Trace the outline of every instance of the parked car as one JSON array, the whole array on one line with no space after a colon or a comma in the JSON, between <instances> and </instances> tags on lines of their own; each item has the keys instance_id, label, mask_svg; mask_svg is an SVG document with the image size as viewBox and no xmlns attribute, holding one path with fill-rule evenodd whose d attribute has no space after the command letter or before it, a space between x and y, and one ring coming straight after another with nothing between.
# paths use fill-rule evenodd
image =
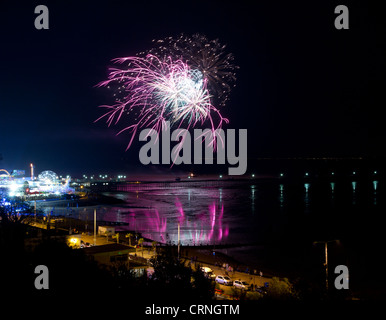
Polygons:
<instances>
[{"instance_id":1,"label":"parked car","mask_svg":"<svg viewBox=\"0 0 386 320\"><path fill-rule=\"evenodd\" d=\"M255 291L256 291L262 294L267 294L267 287L265 286L256 286Z\"/></svg>"},{"instance_id":2,"label":"parked car","mask_svg":"<svg viewBox=\"0 0 386 320\"><path fill-rule=\"evenodd\" d=\"M207 267L201 267L201 271L204 273L207 278L214 279L216 276L213 272L211 268Z\"/></svg>"},{"instance_id":3,"label":"parked car","mask_svg":"<svg viewBox=\"0 0 386 320\"><path fill-rule=\"evenodd\" d=\"M93 245L88 242L84 242L82 239L81 242L80 246L81 248L92 247Z\"/></svg>"},{"instance_id":4,"label":"parked car","mask_svg":"<svg viewBox=\"0 0 386 320\"><path fill-rule=\"evenodd\" d=\"M236 280L233 282L233 286L240 289L244 290L248 290L250 289L250 285L245 281L240 280Z\"/></svg>"},{"instance_id":5,"label":"parked car","mask_svg":"<svg viewBox=\"0 0 386 320\"><path fill-rule=\"evenodd\" d=\"M228 276L224 275L217 275L217 277L215 279L216 282L224 285L232 285L232 281Z\"/></svg>"}]
</instances>

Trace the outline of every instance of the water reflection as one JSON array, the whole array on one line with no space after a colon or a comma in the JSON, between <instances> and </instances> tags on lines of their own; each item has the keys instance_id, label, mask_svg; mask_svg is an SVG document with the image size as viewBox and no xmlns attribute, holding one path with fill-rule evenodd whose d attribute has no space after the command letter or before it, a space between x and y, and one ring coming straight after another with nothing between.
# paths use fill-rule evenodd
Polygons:
<instances>
[{"instance_id":1,"label":"water reflection","mask_svg":"<svg viewBox=\"0 0 386 320\"><path fill-rule=\"evenodd\" d=\"M280 207L283 208L284 204L284 185L282 184L279 185L280 194L279 199Z\"/></svg>"},{"instance_id":2,"label":"water reflection","mask_svg":"<svg viewBox=\"0 0 386 320\"><path fill-rule=\"evenodd\" d=\"M214 202L209 206L207 211L192 217L187 215L180 200L177 197L174 204L176 216L167 218L156 209L143 210L139 209L138 210L132 209L126 220L131 228L134 226L136 232L142 233L144 237L150 238L164 243L168 242L177 243L178 239L177 226L180 225L180 240L182 245L194 245L220 243L228 237L229 233L229 229L228 224L223 224L224 207L221 205L219 206Z\"/></svg>"},{"instance_id":3,"label":"water reflection","mask_svg":"<svg viewBox=\"0 0 386 320\"><path fill-rule=\"evenodd\" d=\"M373 181L373 188L374 192L373 195L374 193L373 200L373 204L376 205L377 203L377 193L378 181Z\"/></svg>"},{"instance_id":4,"label":"water reflection","mask_svg":"<svg viewBox=\"0 0 386 320\"><path fill-rule=\"evenodd\" d=\"M69 215L69 211L74 212L71 217L83 219L92 229L93 221L93 210L97 207L97 220L101 223L105 221L113 221L125 223L125 225L116 226L116 230L124 230L128 232L140 232L144 237L165 243L170 242L176 245L178 237L178 224L180 224L180 239L182 244L198 245L203 244L236 243L246 243L250 241L259 241L272 234L268 226L272 225L272 232L278 232L283 225L291 223L291 219L298 219L303 222L302 215L306 214L308 219L317 219L321 205L328 210L332 209L336 212L347 212L349 205L363 206L368 205L377 210L383 203L377 200L383 191L377 177L373 177L366 183L359 183L356 177L350 180L342 181L332 179L328 182L315 180L310 181L292 182L288 184L286 180L272 181L254 181L249 184L239 185L235 184L223 185L189 185L181 187L168 187L148 185L144 186L138 184L130 185L130 191L124 191L108 194L126 201L124 205L116 206L103 205L96 207L68 207L67 202L61 207L47 204L45 212L57 215ZM368 210L368 206L363 209Z\"/></svg>"},{"instance_id":5,"label":"water reflection","mask_svg":"<svg viewBox=\"0 0 386 320\"><path fill-rule=\"evenodd\" d=\"M376 193L378 184L378 181L373 181L373 185L374 193Z\"/></svg>"},{"instance_id":6,"label":"water reflection","mask_svg":"<svg viewBox=\"0 0 386 320\"><path fill-rule=\"evenodd\" d=\"M252 214L256 213L255 212L255 190L256 192L255 187L255 185L252 185L251 188L251 206Z\"/></svg>"},{"instance_id":7,"label":"water reflection","mask_svg":"<svg viewBox=\"0 0 386 320\"><path fill-rule=\"evenodd\" d=\"M310 206L309 191L310 185L309 183L305 183L304 185L305 193L304 201L305 207L305 212L307 215L310 211Z\"/></svg>"},{"instance_id":8,"label":"water reflection","mask_svg":"<svg viewBox=\"0 0 386 320\"><path fill-rule=\"evenodd\" d=\"M354 181L352 183L352 189L353 195L352 204L355 205L356 205L357 195L356 196L357 183L358 182Z\"/></svg>"}]
</instances>

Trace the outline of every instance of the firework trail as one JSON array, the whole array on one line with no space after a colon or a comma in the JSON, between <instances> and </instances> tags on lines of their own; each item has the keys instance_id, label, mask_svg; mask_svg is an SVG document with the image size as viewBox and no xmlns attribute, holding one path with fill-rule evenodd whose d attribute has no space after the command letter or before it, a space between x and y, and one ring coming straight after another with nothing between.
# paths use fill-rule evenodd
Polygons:
<instances>
[{"instance_id":1,"label":"firework trail","mask_svg":"<svg viewBox=\"0 0 386 320\"><path fill-rule=\"evenodd\" d=\"M224 81L233 79L233 74L227 68L230 63L231 58L227 55L223 57L222 52L224 48L219 45L217 40L208 42L208 46L201 45L208 50L190 51L189 58L178 53L182 50L178 47L177 43L181 45L188 43L187 38L180 38L172 45L173 49L166 54L166 47L153 48L146 53L141 52L138 56L113 59L114 67L109 69L108 79L99 83L97 87L105 87L114 90L115 103L111 105L105 105L99 106L108 110L95 121L105 119L109 126L116 124L126 115L131 115L131 124L119 132L130 131L131 137L126 149L129 149L138 130L142 128L150 128L158 132L165 129L167 121L177 128L184 126L187 130L198 125L202 126L207 121L210 125L212 135L208 143L216 147L215 130L221 128L224 122L228 124L228 119L224 118L216 107L212 104L213 99L223 98L229 87ZM196 43L207 42L205 37L195 36ZM220 84L224 87L221 93L215 88ZM213 88L214 95L210 93L209 88ZM193 59L192 54L198 55Z\"/></svg>"}]
</instances>

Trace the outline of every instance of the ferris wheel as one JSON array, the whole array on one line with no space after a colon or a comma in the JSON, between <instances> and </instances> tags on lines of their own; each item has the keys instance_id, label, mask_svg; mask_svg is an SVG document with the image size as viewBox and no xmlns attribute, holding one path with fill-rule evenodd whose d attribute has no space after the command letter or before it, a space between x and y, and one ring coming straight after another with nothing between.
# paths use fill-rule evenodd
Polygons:
<instances>
[{"instance_id":1,"label":"ferris wheel","mask_svg":"<svg viewBox=\"0 0 386 320\"><path fill-rule=\"evenodd\" d=\"M39 180L48 184L52 184L58 181L58 177L56 173L52 171L48 170L46 171L44 171L38 175L38 180Z\"/></svg>"}]
</instances>

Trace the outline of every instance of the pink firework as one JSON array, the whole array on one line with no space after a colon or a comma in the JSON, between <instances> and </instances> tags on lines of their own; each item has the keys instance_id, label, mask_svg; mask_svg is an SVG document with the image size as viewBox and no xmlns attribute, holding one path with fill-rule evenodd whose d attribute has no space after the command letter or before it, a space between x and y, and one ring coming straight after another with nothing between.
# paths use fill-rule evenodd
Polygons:
<instances>
[{"instance_id":1,"label":"pink firework","mask_svg":"<svg viewBox=\"0 0 386 320\"><path fill-rule=\"evenodd\" d=\"M96 120L106 119L108 126L119 123L125 117L130 115L128 125L117 134L129 131L131 136L127 149L129 149L138 130L144 128L151 128L158 133L165 128L167 121L178 128L184 126L189 129L207 122L213 132L211 144L215 145L215 136L214 131L222 127L223 122L228 123L228 119L224 118L218 109L213 106L207 86L207 80L198 69L192 70L189 65L181 60L173 60L169 57L164 59L160 59L153 55L149 54L144 58L140 57L130 57L113 59L114 63L126 66L111 68L108 78L97 85L100 87L114 88L116 100L113 105L102 105L101 107L107 109L106 113Z\"/></svg>"}]
</instances>

